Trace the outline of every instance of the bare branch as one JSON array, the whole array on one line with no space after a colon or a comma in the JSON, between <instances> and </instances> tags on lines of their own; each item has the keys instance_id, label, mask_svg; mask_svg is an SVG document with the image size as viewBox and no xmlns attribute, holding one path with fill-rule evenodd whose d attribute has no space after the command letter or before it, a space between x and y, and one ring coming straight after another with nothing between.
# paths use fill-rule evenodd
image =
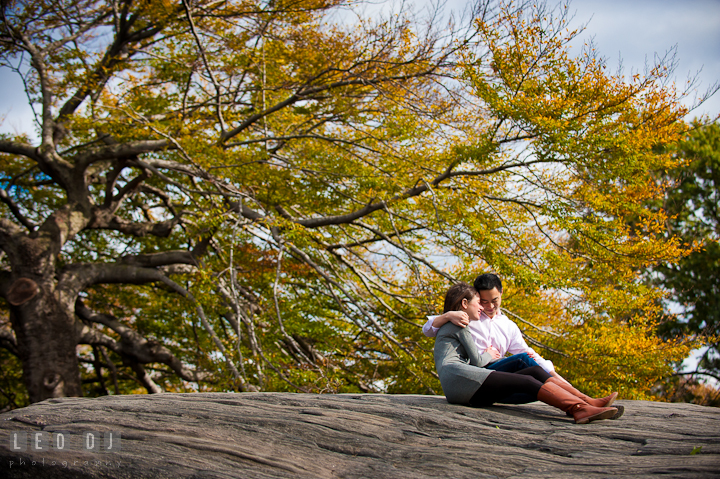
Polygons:
<instances>
[{"instance_id":1,"label":"bare branch","mask_svg":"<svg viewBox=\"0 0 720 479\"><path fill-rule=\"evenodd\" d=\"M390 76L372 80L360 78L358 79L337 81L326 85L302 88L297 92L284 100L261 112L252 115L237 127L221 135L221 141L225 142L229 139L237 135L252 125L259 120L286 107L317 94L327 91L337 89L348 86L370 86L395 81L406 80L427 75L431 73L435 69L407 75Z\"/></svg>"},{"instance_id":2,"label":"bare branch","mask_svg":"<svg viewBox=\"0 0 720 479\"><path fill-rule=\"evenodd\" d=\"M21 155L39 162L39 158L37 154L37 148L30 145L16 142L8 140L0 140L0 152L12 154Z\"/></svg>"},{"instance_id":3,"label":"bare branch","mask_svg":"<svg viewBox=\"0 0 720 479\"><path fill-rule=\"evenodd\" d=\"M131 361L127 361L135 373L139 381L147 390L149 394L155 394L163 392L161 388L155 383L142 365L134 361L130 360Z\"/></svg>"},{"instance_id":4,"label":"bare branch","mask_svg":"<svg viewBox=\"0 0 720 479\"><path fill-rule=\"evenodd\" d=\"M144 141L131 142L109 145L99 148L95 148L79 154L73 158L76 170L83 171L93 163L104 160L134 158L141 154L160 151L173 147L167 140L146 140Z\"/></svg>"},{"instance_id":5,"label":"bare branch","mask_svg":"<svg viewBox=\"0 0 720 479\"><path fill-rule=\"evenodd\" d=\"M286 343L305 361L315 366L317 366L312 359L306 355L297 343L287 332L284 326L280 309L278 297L278 289L282 268L282 259L284 251L284 245L281 244L278 254L275 280L273 284L273 296L276 315L281 332L282 333Z\"/></svg>"},{"instance_id":6,"label":"bare branch","mask_svg":"<svg viewBox=\"0 0 720 479\"><path fill-rule=\"evenodd\" d=\"M113 43L108 48L93 72L87 75L88 81L74 93L72 97L63 105L58 114L56 122L61 122L67 117L74 113L84 100L95 91L102 88L110 78L117 65L129 59L138 51L130 47L130 45L152 37L163 30L164 25L159 26L151 24L131 34L128 32L134 23L134 19L128 22L122 22L121 30L117 34Z\"/></svg>"},{"instance_id":7,"label":"bare branch","mask_svg":"<svg viewBox=\"0 0 720 479\"><path fill-rule=\"evenodd\" d=\"M103 208L95 208L91 219L87 226L88 229L102 229L118 231L130 235L137 237L143 237L151 235L159 237L165 237L169 236L175 226L179 224L181 220L179 216L161 222L151 223L143 223L130 221L115 215L111 212Z\"/></svg>"},{"instance_id":8,"label":"bare branch","mask_svg":"<svg viewBox=\"0 0 720 479\"><path fill-rule=\"evenodd\" d=\"M562 337L560 334L550 331L544 329L522 318L516 314L502 307L503 312L508 314L518 320L526 324L543 333L552 335L559 338Z\"/></svg>"},{"instance_id":9,"label":"bare branch","mask_svg":"<svg viewBox=\"0 0 720 479\"><path fill-rule=\"evenodd\" d=\"M6 190L0 188L0 200L6 204L7 204L13 215L24 226L31 232L34 232L37 226L25 217L12 199L8 194Z\"/></svg>"},{"instance_id":10,"label":"bare branch","mask_svg":"<svg viewBox=\"0 0 720 479\"><path fill-rule=\"evenodd\" d=\"M153 282L162 282L173 291L190 300L195 304L197 312L205 329L219 350L223 355L229 368L233 374L236 381L240 381L240 375L233 363L231 358L223 344L217 336L209 322L201 305L190 292L165 276L160 271L148 268L143 268L126 265L106 264L84 264L67 266L61 274L58 289L62 289L69 296L76 287L75 297L79 291L81 287L100 283L124 283L139 284Z\"/></svg>"},{"instance_id":11,"label":"bare branch","mask_svg":"<svg viewBox=\"0 0 720 479\"><path fill-rule=\"evenodd\" d=\"M424 180L422 183L406 190L387 201L371 202L364 207L351 213L317 218L303 219L293 219L296 223L309 228L317 228L330 225L335 225L349 223L379 210L386 208L386 204L396 201L411 198L420 195L431 188ZM433 186L437 186L444 180L455 177L488 175L509 169L528 166L535 163L540 163L557 162L557 160L534 160L531 161L512 163L485 170L471 171L451 171L458 162L453 162L443 174L437 176L431 183Z\"/></svg>"},{"instance_id":12,"label":"bare branch","mask_svg":"<svg viewBox=\"0 0 720 479\"><path fill-rule=\"evenodd\" d=\"M359 240L354 242L348 243L340 243L328 245L326 247L327 250L330 251L337 249L344 249L349 250L354 247L370 244L376 243L385 240L380 237L374 237L363 240ZM413 227L398 231L400 235L417 231L424 229L423 227ZM397 235L394 232L387 235L389 237L393 237Z\"/></svg>"},{"instance_id":13,"label":"bare branch","mask_svg":"<svg viewBox=\"0 0 720 479\"><path fill-rule=\"evenodd\" d=\"M138 266L146 268L154 268L167 265L176 264L184 264L197 266L198 262L192 252L180 250L172 251L158 253L139 255L129 255L121 257L118 263L123 264Z\"/></svg>"},{"instance_id":14,"label":"bare branch","mask_svg":"<svg viewBox=\"0 0 720 479\"><path fill-rule=\"evenodd\" d=\"M198 48L207 73L214 87L216 94L215 100L216 114L217 115L221 130L221 135L224 135L227 128L222 112L221 91L220 86L216 80L208 61L204 48L197 33L194 20L186 0L182 0L182 4L188 20L191 32Z\"/></svg>"},{"instance_id":15,"label":"bare branch","mask_svg":"<svg viewBox=\"0 0 720 479\"><path fill-rule=\"evenodd\" d=\"M399 245L392 241L390 237L378 229L362 222L355 223L383 238L384 240L400 250L404 250L409 257L422 263L440 275L452 282L456 282L457 279L441 270L425 259L409 251L405 250Z\"/></svg>"},{"instance_id":16,"label":"bare branch","mask_svg":"<svg viewBox=\"0 0 720 479\"><path fill-rule=\"evenodd\" d=\"M526 161L521 161L513 163L508 163L500 165L496 167L484 170L466 171L456 171L447 173L447 178L463 176L471 177L489 175L510 169L527 167L533 164L546 163L563 163L563 161L557 159L551 158L549 159L541 159Z\"/></svg>"},{"instance_id":17,"label":"bare branch","mask_svg":"<svg viewBox=\"0 0 720 479\"><path fill-rule=\"evenodd\" d=\"M125 197L132 194L139 189L143 181L144 181L150 176L147 171L143 171L143 172L123 186L119 191L118 194L113 197L109 209L113 212L117 210Z\"/></svg>"},{"instance_id":18,"label":"bare branch","mask_svg":"<svg viewBox=\"0 0 720 479\"><path fill-rule=\"evenodd\" d=\"M167 365L181 378L187 381L202 381L205 375L187 369L179 359L168 349L157 341L149 341L133 329L125 325L112 316L104 314L97 314L93 312L78 299L75 304L75 313L83 320L104 325L119 335L121 339L119 343L98 331L87 327L83 328L81 343L105 346L117 353L127 357L136 362L144 364L153 363L162 363Z\"/></svg>"},{"instance_id":19,"label":"bare branch","mask_svg":"<svg viewBox=\"0 0 720 479\"><path fill-rule=\"evenodd\" d=\"M290 245L289 248L297 257L310 266L322 276L326 281L339 289L358 309L363 315L367 319L372 323L375 328L379 331L390 341L403 349L399 342L384 328L379 324L377 322L375 318L370 314L359 304L354 300L352 296L343 286L333 279L326 273L306 254L293 245ZM361 328L368 332L363 326Z\"/></svg>"},{"instance_id":20,"label":"bare branch","mask_svg":"<svg viewBox=\"0 0 720 479\"><path fill-rule=\"evenodd\" d=\"M98 16L80 27L77 31L70 35L58 39L50 43L43 48L43 53L53 52L65 44L73 42L92 29L102 24L105 19L110 15L110 11L100 12Z\"/></svg>"}]
</instances>

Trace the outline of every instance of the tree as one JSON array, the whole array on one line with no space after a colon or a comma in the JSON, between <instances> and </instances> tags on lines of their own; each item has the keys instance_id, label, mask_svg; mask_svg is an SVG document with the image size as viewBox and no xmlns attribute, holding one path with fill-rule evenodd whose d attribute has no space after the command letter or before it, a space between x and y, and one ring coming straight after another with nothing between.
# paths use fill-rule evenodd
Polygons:
<instances>
[{"instance_id":1,"label":"tree","mask_svg":"<svg viewBox=\"0 0 720 479\"><path fill-rule=\"evenodd\" d=\"M424 27L402 12L383 21L347 21L350 5L338 0L307 0L167 3L160 1L9 2L2 10L2 65L24 77L30 104L37 108L38 139L9 135L0 140L3 208L0 229L3 268L0 289L12 329L3 329L2 344L21 361L30 402L60 396L121 392L200 389L342 391L440 392L430 357L431 343L420 338L421 317L436 310L448 283L491 267L502 273L517 295L507 303L539 328L532 333L562 361L577 362L598 379L590 388L622 383L629 394L643 394L646 383L664 374L670 361L687 353L687 343L662 344L651 332L655 291L640 283L636 270L649 263L674 260L685 252L678 240L656 235L666 216L642 207L642 200L660 191L647 172L675 164L674 156L653 154L653 148L676 139L685 131L679 93L663 84L669 73L662 65L629 79L609 74L590 48L574 58L567 50L577 31L568 31L565 7L480 3L468 29ZM614 362L629 368L642 361L640 384L601 365L610 347ZM628 350L606 342L622 335L645 346ZM614 333L599 337L586 333L599 327ZM548 303L563 310L549 317ZM628 229L627 216L642 218Z\"/></svg>"},{"instance_id":2,"label":"tree","mask_svg":"<svg viewBox=\"0 0 720 479\"><path fill-rule=\"evenodd\" d=\"M683 160L683 164L661 175L670 185L664 198L663 206L669 214L668 227L670 234L678 235L688 244L697 245L697 249L676 263L667 263L654 268L654 281L670 291L670 299L683 307L683 311L661 326L662 336L691 335L704 335L712 339L704 351L694 374L712 377L720 381L720 344L716 341L720 336L720 247L720 212L718 206L720 199L720 126L716 123L703 124L697 121L684 139L671 148L672 153Z\"/></svg>"}]
</instances>

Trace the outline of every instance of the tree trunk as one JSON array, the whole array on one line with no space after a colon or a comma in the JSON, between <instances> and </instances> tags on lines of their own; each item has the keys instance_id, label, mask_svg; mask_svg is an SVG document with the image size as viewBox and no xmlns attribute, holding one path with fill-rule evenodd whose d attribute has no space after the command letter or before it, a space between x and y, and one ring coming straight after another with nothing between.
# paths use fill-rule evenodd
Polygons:
<instances>
[{"instance_id":1,"label":"tree trunk","mask_svg":"<svg viewBox=\"0 0 720 479\"><path fill-rule=\"evenodd\" d=\"M74 396L82 396L79 368L76 350L78 339L74 310L59 301L54 294L53 280L36 278L38 286L37 294L22 304L11 306L10 315L16 337L18 350L23 366L23 375L31 404L50 398Z\"/></svg>"}]
</instances>

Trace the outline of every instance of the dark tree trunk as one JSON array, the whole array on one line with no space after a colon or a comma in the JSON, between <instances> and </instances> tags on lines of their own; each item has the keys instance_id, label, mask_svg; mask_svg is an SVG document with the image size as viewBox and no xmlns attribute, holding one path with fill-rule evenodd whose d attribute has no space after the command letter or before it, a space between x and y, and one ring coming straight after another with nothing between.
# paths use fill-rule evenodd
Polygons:
<instances>
[{"instance_id":1,"label":"dark tree trunk","mask_svg":"<svg viewBox=\"0 0 720 479\"><path fill-rule=\"evenodd\" d=\"M76 349L78 342L78 334L73 310L58 301L52 290L52 281L39 281L39 290L35 296L23 304L11 307L11 319L16 336L18 350L23 366L23 378L28 391L30 402L34 403L50 398L74 396L82 396L82 393Z\"/></svg>"},{"instance_id":2,"label":"dark tree trunk","mask_svg":"<svg viewBox=\"0 0 720 479\"><path fill-rule=\"evenodd\" d=\"M16 236L8 249L11 263L13 284L6 293L6 298L10 304L10 316L16 339L18 353L23 365L23 375L30 401L34 403L50 398L82 395L76 348L79 336L74 310L75 297L69 298L73 294L61 293L56 280L55 259L59 250L59 234L38 237Z\"/></svg>"}]
</instances>

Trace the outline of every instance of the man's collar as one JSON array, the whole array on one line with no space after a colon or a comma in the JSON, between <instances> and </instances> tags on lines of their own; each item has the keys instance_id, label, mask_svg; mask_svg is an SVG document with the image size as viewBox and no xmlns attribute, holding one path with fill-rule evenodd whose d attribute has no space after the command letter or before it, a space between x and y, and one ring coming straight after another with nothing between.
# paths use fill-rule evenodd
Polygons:
<instances>
[{"instance_id":1,"label":"man's collar","mask_svg":"<svg viewBox=\"0 0 720 479\"><path fill-rule=\"evenodd\" d=\"M483 320L487 320L494 321L495 317L497 317L497 315L496 315L493 317L492 318L486 315L484 311L483 311L480 316L480 319Z\"/></svg>"},{"instance_id":2,"label":"man's collar","mask_svg":"<svg viewBox=\"0 0 720 479\"><path fill-rule=\"evenodd\" d=\"M484 310L482 313L481 311L480 318L481 320L485 320L490 319L488 320L494 321L499 318L503 316L503 313L501 312L496 313L496 314L491 318L485 314Z\"/></svg>"}]
</instances>

